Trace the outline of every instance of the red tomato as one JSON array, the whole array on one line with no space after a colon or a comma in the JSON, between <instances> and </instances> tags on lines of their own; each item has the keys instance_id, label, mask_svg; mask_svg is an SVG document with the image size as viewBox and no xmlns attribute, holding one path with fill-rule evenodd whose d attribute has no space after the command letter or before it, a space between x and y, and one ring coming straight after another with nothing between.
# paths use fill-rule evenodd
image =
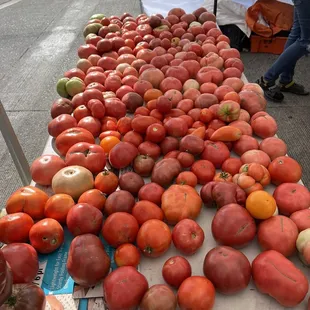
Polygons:
<instances>
[{"instance_id":1,"label":"red tomato","mask_svg":"<svg viewBox=\"0 0 310 310\"><path fill-rule=\"evenodd\" d=\"M95 140L93 135L87 130L83 128L77 127L73 127L63 132L56 138L55 145L57 149L61 155L65 156L68 150L75 144L79 142L87 142L91 144L95 144Z\"/></svg>"},{"instance_id":2,"label":"red tomato","mask_svg":"<svg viewBox=\"0 0 310 310\"><path fill-rule=\"evenodd\" d=\"M46 218L34 224L30 230L29 237L31 245L40 253L47 254L52 252L59 248L62 244L64 240L64 232L62 226L55 220L50 218Z\"/></svg>"},{"instance_id":3,"label":"red tomato","mask_svg":"<svg viewBox=\"0 0 310 310\"><path fill-rule=\"evenodd\" d=\"M139 225L137 221L131 214L124 212L117 212L110 215L105 221L102 228L101 232L104 238L111 246L116 248L121 245L125 243L131 243L135 242L139 229Z\"/></svg>"},{"instance_id":4,"label":"red tomato","mask_svg":"<svg viewBox=\"0 0 310 310\"><path fill-rule=\"evenodd\" d=\"M44 208L45 204L49 198L47 194L41 190L35 187L31 186L27 186L19 189L12 194L7 201L6 206L6 210L8 214L16 213L21 212L27 213L29 215L35 220L44 218Z\"/></svg>"},{"instance_id":5,"label":"red tomato","mask_svg":"<svg viewBox=\"0 0 310 310\"><path fill-rule=\"evenodd\" d=\"M238 174L240 169L242 165L240 158L227 158L222 165L222 170L229 173L233 176L236 174Z\"/></svg>"},{"instance_id":6,"label":"red tomato","mask_svg":"<svg viewBox=\"0 0 310 310\"><path fill-rule=\"evenodd\" d=\"M272 161L269 166L268 168L271 178L272 183L276 185L278 185L284 183L296 183L301 179L302 173L302 169L300 165L297 161L290 157L286 156L280 156Z\"/></svg>"},{"instance_id":7,"label":"red tomato","mask_svg":"<svg viewBox=\"0 0 310 310\"><path fill-rule=\"evenodd\" d=\"M87 116L83 118L78 122L77 127L80 127L85 129L89 131L94 137L98 137L101 132L101 125L100 121L92 116ZM101 105L103 104L101 103L100 103Z\"/></svg>"},{"instance_id":8,"label":"red tomato","mask_svg":"<svg viewBox=\"0 0 310 310\"><path fill-rule=\"evenodd\" d=\"M198 180L198 183L203 185L213 180L216 171L214 166L210 161L206 160L198 160L192 165L191 170L196 176Z\"/></svg>"},{"instance_id":9,"label":"red tomato","mask_svg":"<svg viewBox=\"0 0 310 310\"><path fill-rule=\"evenodd\" d=\"M68 114L61 114L49 122L48 127L48 132L51 136L56 137L63 131L66 129L74 127L76 127L77 123L76 119L72 116Z\"/></svg>"},{"instance_id":10,"label":"red tomato","mask_svg":"<svg viewBox=\"0 0 310 310\"><path fill-rule=\"evenodd\" d=\"M6 246L2 249L4 256L6 260L9 264L11 268L13 275L13 284L20 283L28 283L32 282L35 278L37 274L39 268L39 264L38 257L36 250L30 245L25 243L13 243Z\"/></svg>"},{"instance_id":11,"label":"red tomato","mask_svg":"<svg viewBox=\"0 0 310 310\"><path fill-rule=\"evenodd\" d=\"M65 161L67 166L77 165L82 166L88 169L94 174L98 173L104 170L106 163L106 155L103 149L98 145L85 142L81 142L72 146L68 151L66 155Z\"/></svg>"},{"instance_id":12,"label":"red tomato","mask_svg":"<svg viewBox=\"0 0 310 310\"><path fill-rule=\"evenodd\" d=\"M204 241L205 237L203 229L193 220L189 219L183 219L173 228L172 233L172 239L173 243L178 250L182 253L188 255L192 255L197 252L197 251L202 245Z\"/></svg>"},{"instance_id":13,"label":"red tomato","mask_svg":"<svg viewBox=\"0 0 310 310\"><path fill-rule=\"evenodd\" d=\"M185 279L191 276L192 273L191 266L188 261L184 258L180 256L176 256L169 258L165 263L162 269L162 274L165 281L170 285L174 287L178 288Z\"/></svg>"},{"instance_id":14,"label":"red tomato","mask_svg":"<svg viewBox=\"0 0 310 310\"><path fill-rule=\"evenodd\" d=\"M8 214L0 219L0 242L7 244L11 243L20 242L27 242L29 238L29 232L34 223L33 219L29 215L25 213L20 212L18 213Z\"/></svg>"},{"instance_id":15,"label":"red tomato","mask_svg":"<svg viewBox=\"0 0 310 310\"><path fill-rule=\"evenodd\" d=\"M167 224L162 221L156 219L152 219L145 222L141 227L138 234L137 239L137 246L145 256L152 257L158 257L165 253L169 249L171 242L171 233L169 228Z\"/></svg>"},{"instance_id":16,"label":"red tomato","mask_svg":"<svg viewBox=\"0 0 310 310\"><path fill-rule=\"evenodd\" d=\"M85 105L81 105L79 106L73 111L73 115L77 122L78 122L83 118L89 116L91 116L91 112Z\"/></svg>"},{"instance_id":17,"label":"red tomato","mask_svg":"<svg viewBox=\"0 0 310 310\"><path fill-rule=\"evenodd\" d=\"M118 267L125 266L131 266L136 267L139 265L140 261L140 253L138 249L134 245L129 243L124 243L126 244L123 244L117 248L114 254L114 258L115 262Z\"/></svg>"},{"instance_id":18,"label":"red tomato","mask_svg":"<svg viewBox=\"0 0 310 310\"><path fill-rule=\"evenodd\" d=\"M63 159L56 155L42 155L33 162L30 168L30 171L33 181L41 185L47 186L51 185L52 179L55 174L60 170L66 166L66 165Z\"/></svg>"},{"instance_id":19,"label":"red tomato","mask_svg":"<svg viewBox=\"0 0 310 310\"><path fill-rule=\"evenodd\" d=\"M215 289L213 285L206 277L200 276L193 276L184 280L184 281L179 288L177 295L178 303L181 310L187 310L191 309L200 310L211 310L213 307L215 299Z\"/></svg>"},{"instance_id":20,"label":"red tomato","mask_svg":"<svg viewBox=\"0 0 310 310\"><path fill-rule=\"evenodd\" d=\"M110 194L114 192L118 186L118 182L119 180L118 178L113 172L109 171L106 170L101 173L98 174L95 179L95 188L106 194Z\"/></svg>"}]
</instances>

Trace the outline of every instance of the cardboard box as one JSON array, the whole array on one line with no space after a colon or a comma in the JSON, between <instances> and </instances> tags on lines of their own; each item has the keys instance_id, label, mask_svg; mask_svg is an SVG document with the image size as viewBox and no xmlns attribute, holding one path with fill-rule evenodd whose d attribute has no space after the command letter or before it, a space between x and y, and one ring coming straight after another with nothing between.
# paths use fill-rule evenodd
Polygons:
<instances>
[{"instance_id":1,"label":"cardboard box","mask_svg":"<svg viewBox=\"0 0 310 310\"><path fill-rule=\"evenodd\" d=\"M278 55L282 53L287 40L287 37L275 37L267 38L256 35L251 35L251 52L256 53L269 53Z\"/></svg>"}]
</instances>

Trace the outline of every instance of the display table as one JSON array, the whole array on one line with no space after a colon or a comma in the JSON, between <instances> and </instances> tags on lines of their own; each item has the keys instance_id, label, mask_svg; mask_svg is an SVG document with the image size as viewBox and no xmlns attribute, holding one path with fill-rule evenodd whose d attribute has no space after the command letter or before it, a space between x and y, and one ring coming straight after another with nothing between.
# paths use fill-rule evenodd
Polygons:
<instances>
[{"instance_id":1,"label":"display table","mask_svg":"<svg viewBox=\"0 0 310 310\"><path fill-rule=\"evenodd\" d=\"M272 298L257 291L257 290L252 280L248 287L240 293L232 296L227 296L217 293L214 309L223 310L238 310L242 309L251 310L281 310L285 308L280 305ZM205 240L201 249L195 255L186 257L190 263L192 268L192 275L203 275L203 263L206 253L218 245L213 238L211 231L211 223L217 209L212 209L203 207L200 215L196 221L203 228L205 235ZM165 283L161 273L162 267L166 260L171 257L180 254L172 244L169 250L161 257L153 259L142 256L139 271L146 276L150 286L157 284L161 284ZM258 244L255 238L248 246L240 250L246 255L250 262L261 252ZM290 258L295 265L310 279L310 270L302 264L296 255ZM57 154L54 147L54 139L49 137L44 150L42 154ZM309 294L300 305L293 309L305 310ZM265 188L271 195L275 188L272 184ZM51 188L38 187L44 190L50 195L52 194ZM97 302L102 306L103 302L102 298L96 298ZM94 307L88 308L78 308L79 309L103 309ZM243 74L242 81L247 82L246 78ZM119 173L130 171L130 167ZM146 183L150 182L149 178L144 180ZM200 193L200 185L196 189ZM31 184L36 186L34 182ZM237 156L232 154L232 156Z\"/></svg>"}]
</instances>

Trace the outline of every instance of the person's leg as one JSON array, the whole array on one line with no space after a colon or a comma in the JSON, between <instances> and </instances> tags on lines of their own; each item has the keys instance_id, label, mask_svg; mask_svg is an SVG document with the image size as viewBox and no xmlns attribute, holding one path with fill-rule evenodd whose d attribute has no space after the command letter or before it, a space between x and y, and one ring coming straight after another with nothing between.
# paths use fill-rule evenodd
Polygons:
<instances>
[{"instance_id":1,"label":"person's leg","mask_svg":"<svg viewBox=\"0 0 310 310\"><path fill-rule=\"evenodd\" d=\"M275 81L277 80L281 73L290 71L292 72L298 60L303 56L309 54L310 50L310 1L306 0L295 0L295 10L296 12L295 17L298 21L300 26L300 37L293 43L289 45L279 57L276 61L259 82L260 85L264 88L266 97L279 101L283 101L283 96L275 86Z\"/></svg>"},{"instance_id":2,"label":"person's leg","mask_svg":"<svg viewBox=\"0 0 310 310\"><path fill-rule=\"evenodd\" d=\"M298 17L297 11L295 7L294 8L294 20L293 25L285 45L284 50L284 51L301 37L301 30ZM285 71L280 75L280 79L281 83L285 83L286 84L292 81L294 74L295 65L293 63L292 66Z\"/></svg>"}]
</instances>

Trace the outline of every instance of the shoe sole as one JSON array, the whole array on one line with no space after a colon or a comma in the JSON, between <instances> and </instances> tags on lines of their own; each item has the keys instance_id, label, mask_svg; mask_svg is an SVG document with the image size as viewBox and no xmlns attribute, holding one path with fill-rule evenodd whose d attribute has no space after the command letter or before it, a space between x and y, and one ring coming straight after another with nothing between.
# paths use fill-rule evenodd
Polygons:
<instances>
[{"instance_id":1,"label":"shoe sole","mask_svg":"<svg viewBox=\"0 0 310 310\"><path fill-rule=\"evenodd\" d=\"M291 93L292 94L302 96L308 96L310 93L309 92L301 93L296 93L289 90L283 89L281 89L281 92Z\"/></svg>"}]
</instances>

